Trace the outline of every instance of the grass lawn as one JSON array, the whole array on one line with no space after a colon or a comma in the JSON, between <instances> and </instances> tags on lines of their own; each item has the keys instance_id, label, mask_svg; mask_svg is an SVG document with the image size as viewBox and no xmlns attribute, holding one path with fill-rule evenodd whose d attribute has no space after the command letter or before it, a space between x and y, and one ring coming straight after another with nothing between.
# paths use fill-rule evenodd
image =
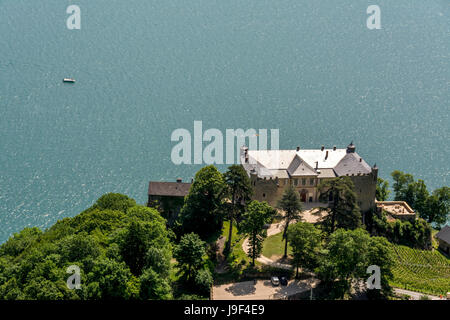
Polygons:
<instances>
[{"instance_id":1,"label":"grass lawn","mask_svg":"<svg viewBox=\"0 0 450 320\"><path fill-rule=\"evenodd\" d=\"M223 224L222 231L221 235L226 239L228 240L229 226L229 221L224 221ZM233 223L232 234L232 239L236 239L237 235L238 237L237 230L236 225L237 224Z\"/></svg>"},{"instance_id":2,"label":"grass lawn","mask_svg":"<svg viewBox=\"0 0 450 320\"><path fill-rule=\"evenodd\" d=\"M266 238L263 245L262 253L265 257L274 259L278 259L282 257L284 253L284 246L285 244L282 238L282 233L277 234ZM288 244L288 256L292 255L292 250L290 246Z\"/></svg>"}]
</instances>

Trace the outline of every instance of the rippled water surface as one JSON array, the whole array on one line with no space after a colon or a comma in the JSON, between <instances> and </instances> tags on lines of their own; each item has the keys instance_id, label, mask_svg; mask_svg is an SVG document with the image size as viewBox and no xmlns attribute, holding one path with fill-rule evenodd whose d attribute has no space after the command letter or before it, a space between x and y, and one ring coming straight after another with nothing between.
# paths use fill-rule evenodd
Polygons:
<instances>
[{"instance_id":1,"label":"rippled water surface","mask_svg":"<svg viewBox=\"0 0 450 320\"><path fill-rule=\"evenodd\" d=\"M374 1L287 1L251 0L244 1L180 0L155 1L143 0L123 1L89 0L59 1L0 0L0 243L25 226L48 227L61 218L77 214L106 192L124 192L144 204L149 180L190 179L200 165L173 165L169 156L174 143L170 141L171 132L179 127L193 131L193 120L203 120L203 128L279 128L281 148L318 148L322 145L344 147L353 139L359 153L372 165L376 162L384 179L395 169L407 171L424 180L431 190L448 184L449 170L450 4L449 0L419 0L376 1L381 9L382 30L369 30L366 26L366 9ZM66 6L77 3L81 9L81 30L67 30L66 25ZM61 83L64 77L73 77L78 81L73 85Z\"/></svg>"}]
</instances>

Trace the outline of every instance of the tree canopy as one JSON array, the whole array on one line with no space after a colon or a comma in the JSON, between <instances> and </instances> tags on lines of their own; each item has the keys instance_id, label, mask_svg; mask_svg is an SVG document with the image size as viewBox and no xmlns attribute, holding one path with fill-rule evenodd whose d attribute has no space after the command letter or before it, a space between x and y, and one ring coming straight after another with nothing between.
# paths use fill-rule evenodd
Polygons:
<instances>
[{"instance_id":1,"label":"tree canopy","mask_svg":"<svg viewBox=\"0 0 450 320\"><path fill-rule=\"evenodd\" d=\"M174 251L174 257L177 261L181 269L184 270L187 280L189 280L192 273L198 271L202 267L203 261L203 257L206 253L206 243L200 239L198 235L194 233L190 233L185 235L181 238L180 243L176 247Z\"/></svg>"},{"instance_id":2,"label":"tree canopy","mask_svg":"<svg viewBox=\"0 0 450 320\"><path fill-rule=\"evenodd\" d=\"M318 190L320 194L319 199L321 202L330 203L328 208L320 208L328 213L323 217L321 222L329 233L333 233L338 228L353 229L357 228L361 225L362 219L360 210L357 204L357 198L352 180L346 176L339 177L322 181L318 187Z\"/></svg>"},{"instance_id":3,"label":"tree canopy","mask_svg":"<svg viewBox=\"0 0 450 320\"><path fill-rule=\"evenodd\" d=\"M292 248L293 258L293 263L296 268L296 275L297 277L299 268L303 268L312 272L319 264L320 258L320 252L322 248L322 240L321 231L314 226L313 224L304 222L297 222L297 223L289 226L288 233L288 239L289 243Z\"/></svg>"},{"instance_id":4,"label":"tree canopy","mask_svg":"<svg viewBox=\"0 0 450 320\"><path fill-rule=\"evenodd\" d=\"M300 199L300 197L298 193L292 185L289 185L284 192L282 196L277 205L277 207L283 211L282 220L283 218L283 238L285 241L284 253L284 257L287 257L287 246L288 242L287 233L289 225L292 221L297 221L301 219L302 205Z\"/></svg>"},{"instance_id":5,"label":"tree canopy","mask_svg":"<svg viewBox=\"0 0 450 320\"><path fill-rule=\"evenodd\" d=\"M252 264L255 265L255 259L260 256L262 248L263 241L267 235L267 230L263 227L270 222L275 214L275 210L271 207L265 202L261 202L253 200L248 206L245 212L241 221L238 226L240 233L248 236L249 240L248 256L252 259Z\"/></svg>"},{"instance_id":6,"label":"tree canopy","mask_svg":"<svg viewBox=\"0 0 450 320\"><path fill-rule=\"evenodd\" d=\"M116 194L106 194L98 199L93 206L74 217L60 220L47 230L43 232L37 228L27 228L13 235L10 239L0 246L0 299L163 299L171 296L172 291L168 277L172 252L164 220L156 210L137 205L134 200L124 195ZM66 283L70 275L66 272L68 267L74 265L80 268L81 284L80 289L69 289Z\"/></svg>"},{"instance_id":7,"label":"tree canopy","mask_svg":"<svg viewBox=\"0 0 450 320\"><path fill-rule=\"evenodd\" d=\"M433 223L439 226L446 223L450 216L450 188L446 186L436 189L430 194L423 180L419 180L415 181L412 175L397 170L390 173L394 181L393 187L395 195L395 200L401 201L405 201L418 213L420 217L424 219L429 223Z\"/></svg>"},{"instance_id":8,"label":"tree canopy","mask_svg":"<svg viewBox=\"0 0 450 320\"><path fill-rule=\"evenodd\" d=\"M388 281L392 275L391 271L394 261L389 248L390 244L385 238L379 237L370 237L368 232L360 228L352 230L337 229L330 237L326 247L326 258L321 259L321 265L319 268L319 276L325 283L330 284L330 289L337 298L343 298L345 294L349 293L353 283L360 281L365 281L369 276L367 272L368 267L374 265L379 266L381 273L381 285L382 293L388 293L390 289Z\"/></svg>"},{"instance_id":9,"label":"tree canopy","mask_svg":"<svg viewBox=\"0 0 450 320\"><path fill-rule=\"evenodd\" d=\"M197 233L204 241L215 234L219 234L221 230L224 216L224 205L227 194L227 186L221 173L212 164L199 170L196 174L193 182L190 188L189 193L185 198L185 203L181 210L178 220L183 234L192 232Z\"/></svg>"},{"instance_id":10,"label":"tree canopy","mask_svg":"<svg viewBox=\"0 0 450 320\"><path fill-rule=\"evenodd\" d=\"M249 201L253 191L250 180L245 170L242 166L238 165L231 165L228 169L224 174L225 182L228 188L228 193L231 198L231 207L228 211L228 219L230 223L229 228L227 243L227 251L229 251L231 246L233 222L242 215L243 211L245 210L245 206Z\"/></svg>"},{"instance_id":11,"label":"tree canopy","mask_svg":"<svg viewBox=\"0 0 450 320\"><path fill-rule=\"evenodd\" d=\"M389 182L378 177L377 179L376 194L376 200L381 201L387 201L389 197L390 193L389 186Z\"/></svg>"}]
</instances>

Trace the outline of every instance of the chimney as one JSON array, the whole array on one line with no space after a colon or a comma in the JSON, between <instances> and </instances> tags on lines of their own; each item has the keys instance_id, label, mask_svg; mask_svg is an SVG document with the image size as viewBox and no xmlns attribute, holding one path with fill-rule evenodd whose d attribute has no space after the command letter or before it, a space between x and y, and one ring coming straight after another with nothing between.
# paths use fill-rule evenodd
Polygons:
<instances>
[{"instance_id":1,"label":"chimney","mask_svg":"<svg viewBox=\"0 0 450 320\"><path fill-rule=\"evenodd\" d=\"M328 156L329 151L327 149L326 153L325 160L329 157Z\"/></svg>"},{"instance_id":2,"label":"chimney","mask_svg":"<svg viewBox=\"0 0 450 320\"><path fill-rule=\"evenodd\" d=\"M300 146L297 146L296 149L296 151L299 151L300 150Z\"/></svg>"},{"instance_id":3,"label":"chimney","mask_svg":"<svg viewBox=\"0 0 450 320\"><path fill-rule=\"evenodd\" d=\"M182 181L182 179L181 178L177 178L176 181L177 183L181 183Z\"/></svg>"},{"instance_id":4,"label":"chimney","mask_svg":"<svg viewBox=\"0 0 450 320\"><path fill-rule=\"evenodd\" d=\"M360 157L359 162L362 162L362 158L361 159Z\"/></svg>"},{"instance_id":5,"label":"chimney","mask_svg":"<svg viewBox=\"0 0 450 320\"><path fill-rule=\"evenodd\" d=\"M194 181L193 177L192 179L191 177L191 183L195 182Z\"/></svg>"},{"instance_id":6,"label":"chimney","mask_svg":"<svg viewBox=\"0 0 450 320\"><path fill-rule=\"evenodd\" d=\"M318 167L318 161L315 162L316 164L315 168L317 171Z\"/></svg>"},{"instance_id":7,"label":"chimney","mask_svg":"<svg viewBox=\"0 0 450 320\"><path fill-rule=\"evenodd\" d=\"M333 146L333 151L336 151L336 146Z\"/></svg>"},{"instance_id":8,"label":"chimney","mask_svg":"<svg viewBox=\"0 0 450 320\"><path fill-rule=\"evenodd\" d=\"M321 151L324 151L324 145L321 146Z\"/></svg>"}]
</instances>

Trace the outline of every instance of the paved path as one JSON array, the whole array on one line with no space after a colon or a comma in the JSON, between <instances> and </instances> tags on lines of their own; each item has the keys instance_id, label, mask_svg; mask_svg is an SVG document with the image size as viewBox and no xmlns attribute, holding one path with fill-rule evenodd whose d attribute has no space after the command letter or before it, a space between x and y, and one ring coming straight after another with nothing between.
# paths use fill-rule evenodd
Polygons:
<instances>
[{"instance_id":1,"label":"paved path","mask_svg":"<svg viewBox=\"0 0 450 320\"><path fill-rule=\"evenodd\" d=\"M411 297L413 301L414 300L420 300L422 296L427 296L430 300L446 300L445 296L443 299L439 298L441 297L429 295L424 293L421 293L413 291L397 288L393 288L394 292L397 294L403 295L407 295Z\"/></svg>"},{"instance_id":2,"label":"paved path","mask_svg":"<svg viewBox=\"0 0 450 320\"><path fill-rule=\"evenodd\" d=\"M314 223L318 221L322 216L317 214L318 209L310 208L302 212L302 220L307 222ZM290 269L293 267L289 264L285 264L279 263L265 256L261 255L257 260L259 262L263 264L272 266L277 268L286 269ZM283 232L283 223L279 222L281 223L271 224L267 231L267 237L272 236L277 234ZM248 251L248 237L242 242L242 247L245 253L249 252ZM297 221L292 221L291 224L296 222Z\"/></svg>"},{"instance_id":3,"label":"paved path","mask_svg":"<svg viewBox=\"0 0 450 320\"><path fill-rule=\"evenodd\" d=\"M259 262L263 264L272 266L273 267L284 269L290 269L293 267L289 264L284 264L276 262L262 255L256 260ZM271 236L279 233L283 231L282 228L282 223L278 223L276 224L272 224L267 231L267 236ZM242 247L245 253L248 253L249 248L248 239L247 237L242 243Z\"/></svg>"},{"instance_id":4,"label":"paved path","mask_svg":"<svg viewBox=\"0 0 450 320\"><path fill-rule=\"evenodd\" d=\"M248 281L215 286L212 289L212 300L262 300L285 299L290 296L298 293L311 290L311 288L315 288L319 281L316 279L310 278L312 279L300 280L290 280L287 286L273 286L269 280Z\"/></svg>"}]
</instances>

